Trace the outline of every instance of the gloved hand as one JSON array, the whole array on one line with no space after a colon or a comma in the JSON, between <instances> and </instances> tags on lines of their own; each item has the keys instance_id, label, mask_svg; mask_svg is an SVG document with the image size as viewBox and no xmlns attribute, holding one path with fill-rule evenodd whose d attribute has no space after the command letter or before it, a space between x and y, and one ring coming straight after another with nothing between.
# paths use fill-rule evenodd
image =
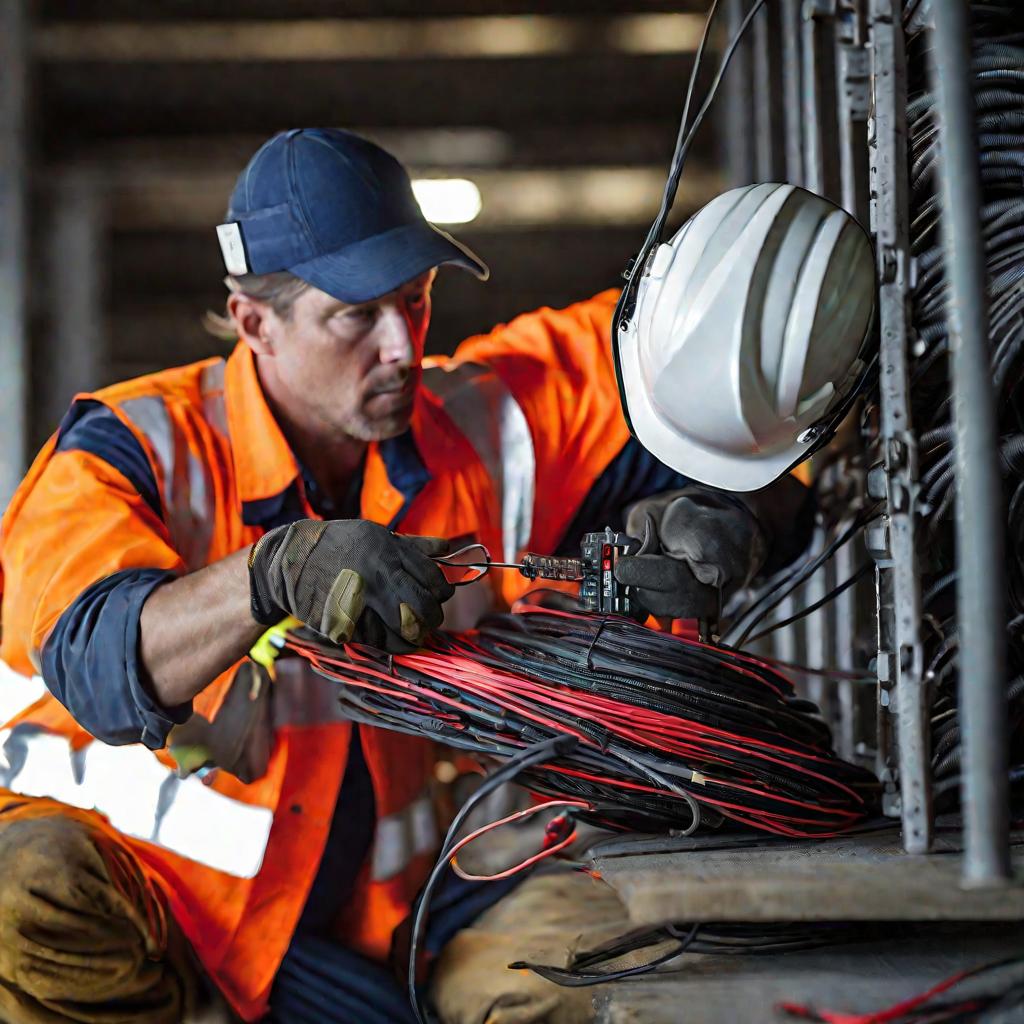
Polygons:
<instances>
[{"instance_id":1,"label":"gloved hand","mask_svg":"<svg viewBox=\"0 0 1024 1024\"><path fill-rule=\"evenodd\" d=\"M626 533L644 539L638 551L620 557L615 574L620 583L638 587L638 601L656 617L717 619L722 602L732 591L746 585L764 564L767 553L766 537L752 511L742 500L695 484L643 500L628 509Z\"/></svg>"},{"instance_id":2,"label":"gloved hand","mask_svg":"<svg viewBox=\"0 0 1024 1024\"><path fill-rule=\"evenodd\" d=\"M178 776L187 776L205 767L215 767L231 773L245 783L251 783L266 773L273 745L274 729L271 711L271 680L266 669L248 659L240 664L224 700L212 721L196 712L185 722L172 728L166 744L178 765Z\"/></svg>"},{"instance_id":3,"label":"gloved hand","mask_svg":"<svg viewBox=\"0 0 1024 1024\"><path fill-rule=\"evenodd\" d=\"M593 988L563 988L529 971L507 969L510 963L521 960L563 966L575 948L590 949L629 930L629 917L614 891L605 883L578 872L559 870L530 876L453 937L442 949L432 974L430 995L442 1024L589 1024L595 1017Z\"/></svg>"},{"instance_id":4,"label":"gloved hand","mask_svg":"<svg viewBox=\"0 0 1024 1024\"><path fill-rule=\"evenodd\" d=\"M249 560L250 583L253 618L268 626L291 614L332 642L362 641L392 652L414 650L429 630L439 627L443 618L442 603L455 592L431 557L448 551L448 543L440 538L398 536L380 525L365 520L301 521L271 530L254 545Z\"/></svg>"}]
</instances>

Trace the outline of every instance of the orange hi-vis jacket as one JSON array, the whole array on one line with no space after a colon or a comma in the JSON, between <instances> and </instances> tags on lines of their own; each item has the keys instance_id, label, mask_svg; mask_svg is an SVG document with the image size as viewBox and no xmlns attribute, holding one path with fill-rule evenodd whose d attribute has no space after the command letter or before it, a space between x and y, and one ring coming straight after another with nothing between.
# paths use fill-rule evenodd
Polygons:
<instances>
[{"instance_id":1,"label":"orange hi-vis jacket","mask_svg":"<svg viewBox=\"0 0 1024 1024\"><path fill-rule=\"evenodd\" d=\"M244 1019L258 1019L316 873L347 761L351 725L340 719L322 679L282 668L274 693L276 736L267 774L249 785L223 772L180 780L166 751L145 732L114 744L95 739L54 696L47 695L9 723L0 736L0 813L37 814L51 806L71 808L129 844L162 892L206 968ZM60 431L44 447L6 511L0 535L3 595L0 658L22 675L41 671L48 640L72 602L98 582L132 569L186 574L249 545L271 526L313 514L298 465L264 399L251 350L241 343L228 359L212 358L79 396L74 407L110 410L139 443L158 494L141 494L118 462L89 449L60 449ZM409 433L368 448L360 500L362 517L408 533L478 540L505 560L529 550L551 553L628 443L628 432L621 416L608 338L616 294L610 291L562 311L543 309L462 344L453 358L426 361ZM434 754L425 741L367 727L360 732L378 813L372 849L345 916L347 942L358 951L383 959L436 853L438 832L430 790ZM488 582L459 590L503 608L529 585L515 573L493 573ZM194 710L212 719L227 690L228 672L195 699ZM619 484L637 476L626 463ZM624 495L621 485L604 496L616 500ZM457 619L480 609L454 609Z\"/></svg>"}]
</instances>

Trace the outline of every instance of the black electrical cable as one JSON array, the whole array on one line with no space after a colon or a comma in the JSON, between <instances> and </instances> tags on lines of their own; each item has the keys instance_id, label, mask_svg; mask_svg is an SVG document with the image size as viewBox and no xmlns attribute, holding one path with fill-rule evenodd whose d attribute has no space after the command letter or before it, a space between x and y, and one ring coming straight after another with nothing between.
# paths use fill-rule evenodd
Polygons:
<instances>
[{"instance_id":1,"label":"black electrical cable","mask_svg":"<svg viewBox=\"0 0 1024 1024\"><path fill-rule=\"evenodd\" d=\"M878 503L859 512L850 525L835 537L820 553L792 571L783 583L781 593L776 582L772 580L762 595L745 609L723 635L723 642L732 644L738 648L744 646L753 630L781 603L812 576L842 547L851 541L866 526L881 516ZM739 632L738 638L732 639Z\"/></svg>"},{"instance_id":2,"label":"black electrical cable","mask_svg":"<svg viewBox=\"0 0 1024 1024\"><path fill-rule=\"evenodd\" d=\"M420 944L433 892L448 866L451 848L455 845L459 832L474 809L500 786L512 781L521 773L533 766L554 761L568 753L576 746L576 740L567 736L557 736L543 741L522 751L486 777L477 790L466 800L449 827L438 858L414 905L407 975L407 990L412 1008L419 1024L428 1024L429 1015L417 989L416 976Z\"/></svg>"},{"instance_id":3,"label":"black electrical cable","mask_svg":"<svg viewBox=\"0 0 1024 1024\"><path fill-rule=\"evenodd\" d=\"M580 744L559 766L525 769L522 782L537 792L556 797L584 798L589 806L575 812L583 821L643 831L689 831L728 824L784 835L821 835L845 831L868 814L877 790L870 774L833 756L829 731L812 704L797 697L789 679L767 660L659 633L628 620L535 610L492 617L469 635L437 635L425 651L390 659L364 648L337 649L292 637L286 646L308 659L315 670L339 682L339 699L354 719L433 738L457 748L506 758L532 743L560 733L575 736Z\"/></svg>"},{"instance_id":4,"label":"black electrical cable","mask_svg":"<svg viewBox=\"0 0 1024 1024\"><path fill-rule=\"evenodd\" d=\"M887 921L884 930L877 924L817 922L777 923L716 922L712 923L674 923L654 928L638 929L603 943L593 949L573 954L566 968L520 960L509 965L509 969L528 969L549 981L564 987L586 987L651 973L685 953L724 955L742 955L775 954L871 940L884 933L891 938L893 925ZM639 959L646 952L650 958L630 967L615 969L613 965L624 958ZM657 951L668 942L674 943L668 950Z\"/></svg>"},{"instance_id":5,"label":"black electrical cable","mask_svg":"<svg viewBox=\"0 0 1024 1024\"><path fill-rule=\"evenodd\" d=\"M669 926L661 930L665 938L679 939L674 947L643 964L615 971L593 971L586 968L602 961L591 953L588 960L566 969L524 961L517 961L509 964L509 970L529 970L541 977L563 987L585 987L617 981L650 973L658 967L685 953L692 945L701 927L700 923L693 923L682 937L671 933ZM614 950L614 957L620 957L633 949L626 951Z\"/></svg>"},{"instance_id":6,"label":"black electrical cable","mask_svg":"<svg viewBox=\"0 0 1024 1024\"><path fill-rule=\"evenodd\" d=\"M790 625L811 614L832 601L870 573L874 571L874 566L870 563L865 563L845 580L815 602L801 609L795 614L784 620L775 623L753 636L748 638L746 642L751 644L769 635L775 631Z\"/></svg>"},{"instance_id":7,"label":"black electrical cable","mask_svg":"<svg viewBox=\"0 0 1024 1024\"><path fill-rule=\"evenodd\" d=\"M756 15L765 4L767 0L756 0L745 16L725 50L715 75L707 91L706 97L689 127L686 123L705 45L719 0L713 0L705 25L704 34L693 65L678 136L659 210L649 229L638 254L630 263L625 272L626 283L621 292L612 319L613 361L620 394L620 403L629 430L633 430L623 384L618 336L622 325L632 319L637 290L648 260L656 247L662 240L666 222L674 202L685 163L693 142L718 91L732 58Z\"/></svg>"}]
</instances>

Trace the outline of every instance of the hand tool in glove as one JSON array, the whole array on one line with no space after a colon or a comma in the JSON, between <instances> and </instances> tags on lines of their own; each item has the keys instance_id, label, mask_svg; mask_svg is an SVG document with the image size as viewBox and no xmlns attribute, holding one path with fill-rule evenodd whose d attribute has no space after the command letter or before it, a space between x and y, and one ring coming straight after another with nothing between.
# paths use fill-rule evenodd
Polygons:
<instances>
[{"instance_id":1,"label":"hand tool in glove","mask_svg":"<svg viewBox=\"0 0 1024 1024\"><path fill-rule=\"evenodd\" d=\"M630 508L627 515L627 532L634 536L641 536L646 526L650 525L662 553L686 564L696 580L716 589L724 598L748 584L764 565L768 551L766 534L754 512L740 496L722 493L699 485L690 485L682 489L644 499Z\"/></svg>"},{"instance_id":2,"label":"hand tool in glove","mask_svg":"<svg viewBox=\"0 0 1024 1024\"><path fill-rule=\"evenodd\" d=\"M635 588L635 600L649 613L661 619L683 618L716 623L720 610L720 595L717 588L699 580L686 562L669 555L656 553L660 550L652 515L642 524L642 540L631 546L618 560L615 570L615 577L621 585Z\"/></svg>"},{"instance_id":3,"label":"hand tool in glove","mask_svg":"<svg viewBox=\"0 0 1024 1024\"><path fill-rule=\"evenodd\" d=\"M420 643L424 635L442 623L442 605L455 591L432 558L444 553L449 545L443 539L397 535L377 524L365 520L301 521L271 530L255 544L248 560L253 619L269 626L291 614L333 643L364 642L392 652L407 652Z\"/></svg>"}]
</instances>

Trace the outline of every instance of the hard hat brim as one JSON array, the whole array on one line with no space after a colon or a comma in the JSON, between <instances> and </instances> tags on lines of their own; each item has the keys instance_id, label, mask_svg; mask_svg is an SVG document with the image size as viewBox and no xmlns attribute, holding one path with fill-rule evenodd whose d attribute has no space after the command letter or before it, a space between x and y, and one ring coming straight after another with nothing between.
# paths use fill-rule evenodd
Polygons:
<instances>
[{"instance_id":1,"label":"hard hat brim","mask_svg":"<svg viewBox=\"0 0 1024 1024\"><path fill-rule=\"evenodd\" d=\"M777 453L740 456L715 452L684 437L666 425L648 396L638 357L637 333L635 328L623 336L616 330L614 343L622 376L621 397L629 423L638 441L660 461L690 479L721 489L739 492L754 491L766 486L781 476L812 447L799 441Z\"/></svg>"}]
</instances>

